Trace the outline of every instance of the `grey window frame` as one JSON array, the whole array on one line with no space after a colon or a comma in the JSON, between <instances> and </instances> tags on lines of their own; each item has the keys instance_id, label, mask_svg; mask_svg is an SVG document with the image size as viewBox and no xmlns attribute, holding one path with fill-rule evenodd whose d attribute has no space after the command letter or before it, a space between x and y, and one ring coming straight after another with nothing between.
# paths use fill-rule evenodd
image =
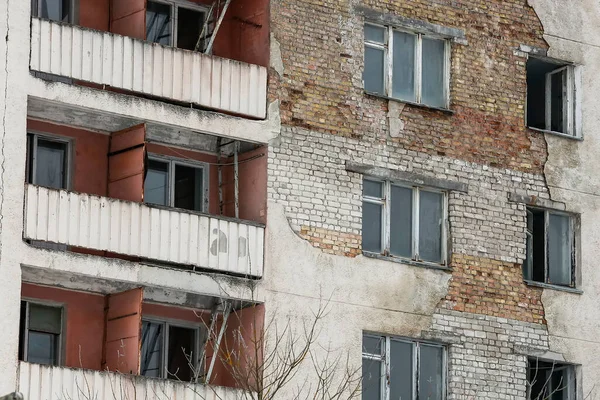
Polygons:
<instances>
[{"instance_id":1,"label":"grey window frame","mask_svg":"<svg viewBox=\"0 0 600 400\"><path fill-rule=\"evenodd\" d=\"M553 361L555 360L547 360L529 357L528 359L527 372L527 399L535 400L537 399L531 399L531 383L530 378L531 363L534 362L539 365L539 361L546 363L552 363L553 372L556 364L557 369L566 369L570 384L566 386L567 392L567 398L562 400L576 400L577 398L578 387L576 365L568 363ZM549 384L553 383L550 378L545 381ZM550 388L550 394L556 389L551 387Z\"/></svg>"},{"instance_id":2,"label":"grey window frame","mask_svg":"<svg viewBox=\"0 0 600 400\"><path fill-rule=\"evenodd\" d=\"M390 251L391 245L391 190L392 186L400 187L412 190L412 256L409 260L425 264L438 266L440 265L447 266L448 257L448 191L434 188L412 185L405 182L399 182L391 180L386 180L365 176L363 180L382 183L383 198L378 198L370 196L362 195L362 201L368 203L377 204L382 207L382 225L381 239L382 247L380 255L392 258L405 259L409 258L392 255ZM420 260L419 255L419 225L420 205L419 196L422 191L442 194L442 216L441 259L440 263ZM372 252L363 250L363 253L369 253L374 254Z\"/></svg>"},{"instance_id":3,"label":"grey window frame","mask_svg":"<svg viewBox=\"0 0 600 400\"><path fill-rule=\"evenodd\" d=\"M366 21L364 25L368 25L384 29L384 43L367 40L363 33L364 46L377 49L384 51L384 91L383 96L403 102L429 106L428 104L422 102L422 39L426 38L444 41L444 80L443 89L444 104L442 108L449 109L450 103L450 76L451 54L451 40L447 37L426 33L417 32L392 26L383 25ZM410 34L415 36L415 52L414 81L415 99L414 101L393 97L393 35L394 31ZM380 93L367 92L381 97ZM430 106L436 108L436 106Z\"/></svg>"},{"instance_id":4,"label":"grey window frame","mask_svg":"<svg viewBox=\"0 0 600 400\"><path fill-rule=\"evenodd\" d=\"M78 15L78 0L70 0L69 19L66 23L71 24L77 24L78 22L77 13ZM37 18L41 18L41 14L42 2L41 0L31 0L31 7L32 15Z\"/></svg>"},{"instance_id":5,"label":"grey window frame","mask_svg":"<svg viewBox=\"0 0 600 400\"><path fill-rule=\"evenodd\" d=\"M195 332L194 348L192 352L192 356L194 359L194 368L198 369L202 367L199 355L203 338L203 331L199 325L191 322L150 316L142 316L142 323L145 322L163 325L164 329L163 331L162 350L160 372L160 378L165 379L170 378L167 370L169 334L169 328L170 326L194 330ZM140 356L140 364L141 362L141 354Z\"/></svg>"},{"instance_id":6,"label":"grey window frame","mask_svg":"<svg viewBox=\"0 0 600 400\"><path fill-rule=\"evenodd\" d=\"M576 216L567 212L563 212L545 208L526 206L526 214L527 212L526 223L529 219L529 214L533 214L530 210L540 211L544 213L544 282L533 280L533 267L534 269L533 259L525 258L523 269L528 268L529 278L526 277L524 272L524 278L526 282L543 283L549 285L560 287L577 288L577 258L576 254L577 250L576 227ZM569 232L571 239L571 284L568 286L555 283L549 281L550 275L548 257L548 231L550 215L557 215L569 218ZM535 233L526 226L526 254L529 253L528 245L529 239L533 242Z\"/></svg>"},{"instance_id":7,"label":"grey window frame","mask_svg":"<svg viewBox=\"0 0 600 400\"><path fill-rule=\"evenodd\" d=\"M209 186L209 163L191 160L184 160L179 158L155 154L148 154L148 160L166 163L168 164L168 198L166 207L170 207L175 208L174 201L175 203L175 166L178 165L194 168L202 170L203 187L202 194L202 209L196 212L207 212L210 192ZM153 203L145 203L151 205Z\"/></svg>"},{"instance_id":8,"label":"grey window frame","mask_svg":"<svg viewBox=\"0 0 600 400\"><path fill-rule=\"evenodd\" d=\"M61 321L60 323L61 331L58 338L57 361L56 366L62 366L64 362L64 350L66 346L64 342L66 338L65 332L66 324L66 314L65 305L61 303L30 298L21 298L21 301L26 303L25 326L23 327L22 336L20 331L20 340L22 340L23 346L23 361L28 363L28 343L29 321L29 308L30 304L41 305L39 306L58 308L61 310Z\"/></svg>"},{"instance_id":9,"label":"grey window frame","mask_svg":"<svg viewBox=\"0 0 600 400\"><path fill-rule=\"evenodd\" d=\"M65 156L66 162L65 181L65 188L60 190L71 190L72 186L73 154L73 140L69 138L65 138L38 132L36 131L28 131L27 134L28 138L27 143L26 177L26 179L30 184L37 185L35 172L37 165L37 161L38 139L65 144L66 146L66 152ZM31 180L29 178L31 173Z\"/></svg>"},{"instance_id":10,"label":"grey window frame","mask_svg":"<svg viewBox=\"0 0 600 400\"><path fill-rule=\"evenodd\" d=\"M447 346L439 343L416 340L408 338L394 336L375 334L377 333L364 332L363 337L368 337L383 340L382 354L367 353L363 347L362 352L362 359L371 360L381 362L381 392L381 399L376 400L394 400L390 398L390 386L391 356L391 342L395 341L413 345L412 371L413 387L413 398L408 400L418 400L419 366L420 346L428 346L442 348L442 380L441 384L442 390L442 400L446 399L447 395L447 389L446 385L447 381Z\"/></svg>"},{"instance_id":11,"label":"grey window frame","mask_svg":"<svg viewBox=\"0 0 600 400\"><path fill-rule=\"evenodd\" d=\"M178 39L177 35L178 35L177 31L178 17L179 8L183 8L191 10L198 11L204 13L205 21L208 16L209 7L201 4L179 0L148 0L149 2L153 2L162 4L169 5L171 9L171 22L170 26L171 30L170 42L169 46L172 47L177 48Z\"/></svg>"}]
</instances>

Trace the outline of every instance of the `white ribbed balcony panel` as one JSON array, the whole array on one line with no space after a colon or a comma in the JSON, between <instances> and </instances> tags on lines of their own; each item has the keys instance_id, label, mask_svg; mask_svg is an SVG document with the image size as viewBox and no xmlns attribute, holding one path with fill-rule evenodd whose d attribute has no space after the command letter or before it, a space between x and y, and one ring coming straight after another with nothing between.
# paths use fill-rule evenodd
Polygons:
<instances>
[{"instance_id":1,"label":"white ribbed balcony panel","mask_svg":"<svg viewBox=\"0 0 600 400\"><path fill-rule=\"evenodd\" d=\"M263 67L185 50L163 46L128 37L40 19L32 18L31 58L30 65L31 70L118 88L186 103L191 103L204 107L262 119L266 118L267 86L267 70Z\"/></svg>"},{"instance_id":2,"label":"white ribbed balcony panel","mask_svg":"<svg viewBox=\"0 0 600 400\"><path fill-rule=\"evenodd\" d=\"M215 217L174 209L152 207L145 204L40 187L27 184L26 189L26 204L24 228L24 238L34 240L116 253L164 262L188 265L230 273L263 277L264 227L250 222Z\"/></svg>"},{"instance_id":3,"label":"white ribbed balcony panel","mask_svg":"<svg viewBox=\"0 0 600 400\"><path fill-rule=\"evenodd\" d=\"M68 399L77 400L81 399L116 400L145 399L170 400L236 400L244 398L242 392L236 389L214 386L206 386L198 384L190 384L162 379L151 379L143 377L123 374L46 366L20 362L18 390L26 400L50 400Z\"/></svg>"}]
</instances>

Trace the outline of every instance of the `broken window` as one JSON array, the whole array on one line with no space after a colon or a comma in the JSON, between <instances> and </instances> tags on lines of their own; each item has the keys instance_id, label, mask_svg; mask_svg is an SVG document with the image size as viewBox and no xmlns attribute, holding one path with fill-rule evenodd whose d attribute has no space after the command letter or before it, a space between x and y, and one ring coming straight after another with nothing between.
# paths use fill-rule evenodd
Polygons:
<instances>
[{"instance_id":1,"label":"broken window","mask_svg":"<svg viewBox=\"0 0 600 400\"><path fill-rule=\"evenodd\" d=\"M532 400L538 399L559 400L574 400L576 397L576 392L575 369L573 365L548 361L543 361L536 358L528 360L528 398Z\"/></svg>"},{"instance_id":2,"label":"broken window","mask_svg":"<svg viewBox=\"0 0 600 400\"><path fill-rule=\"evenodd\" d=\"M529 127L559 133L576 136L575 117L575 88L574 65L530 57L527 62L527 123Z\"/></svg>"},{"instance_id":3,"label":"broken window","mask_svg":"<svg viewBox=\"0 0 600 400\"><path fill-rule=\"evenodd\" d=\"M69 142L65 140L33 134L28 134L27 182L33 184L56 189L68 189L69 167Z\"/></svg>"},{"instance_id":4,"label":"broken window","mask_svg":"<svg viewBox=\"0 0 600 400\"><path fill-rule=\"evenodd\" d=\"M448 40L420 34L403 32L393 28L371 24L365 24L364 28L365 50L365 62L363 78L366 91L372 93L410 102L423 104L435 107L448 107L448 92L450 53Z\"/></svg>"},{"instance_id":5,"label":"broken window","mask_svg":"<svg viewBox=\"0 0 600 400\"><path fill-rule=\"evenodd\" d=\"M205 185L205 166L190 163L152 157L148 163L148 169L145 180L144 187L144 202L146 203L179 208L196 211L204 211L207 198L205 191L208 189Z\"/></svg>"},{"instance_id":6,"label":"broken window","mask_svg":"<svg viewBox=\"0 0 600 400\"><path fill-rule=\"evenodd\" d=\"M405 186L387 181L378 181L366 178L363 182L363 218L362 243L363 251L369 253L376 253L384 255L440 264L445 264L446 260L445 254L446 250L445 240L446 234L445 226L446 214L446 193L442 191L415 187Z\"/></svg>"},{"instance_id":7,"label":"broken window","mask_svg":"<svg viewBox=\"0 0 600 400\"><path fill-rule=\"evenodd\" d=\"M168 46L172 46L189 50L194 50L199 39L206 16L206 9L198 4L190 2L148 1L146 15L146 40Z\"/></svg>"},{"instance_id":8,"label":"broken window","mask_svg":"<svg viewBox=\"0 0 600 400\"><path fill-rule=\"evenodd\" d=\"M425 343L396 338L364 334L363 339L362 364L362 400L404 399L414 400L419 399L441 400L445 398L445 347L438 344Z\"/></svg>"},{"instance_id":9,"label":"broken window","mask_svg":"<svg viewBox=\"0 0 600 400\"><path fill-rule=\"evenodd\" d=\"M575 251L574 228L574 218L567 214L540 209L527 207L527 248L526 259L523 265L523 273L526 280L564 286L575 287Z\"/></svg>"},{"instance_id":10,"label":"broken window","mask_svg":"<svg viewBox=\"0 0 600 400\"><path fill-rule=\"evenodd\" d=\"M141 376L167 378L191 382L198 366L199 328L180 326L162 321L144 320L142 324Z\"/></svg>"},{"instance_id":11,"label":"broken window","mask_svg":"<svg viewBox=\"0 0 600 400\"><path fill-rule=\"evenodd\" d=\"M61 351L62 317L63 311L62 307L51 306L39 304L27 301L21 301L20 330L19 359L25 361L35 363L50 365L59 365Z\"/></svg>"},{"instance_id":12,"label":"broken window","mask_svg":"<svg viewBox=\"0 0 600 400\"><path fill-rule=\"evenodd\" d=\"M74 12L73 7L73 0L32 0L32 11L33 15L42 18L60 22L73 23L73 16Z\"/></svg>"}]
</instances>

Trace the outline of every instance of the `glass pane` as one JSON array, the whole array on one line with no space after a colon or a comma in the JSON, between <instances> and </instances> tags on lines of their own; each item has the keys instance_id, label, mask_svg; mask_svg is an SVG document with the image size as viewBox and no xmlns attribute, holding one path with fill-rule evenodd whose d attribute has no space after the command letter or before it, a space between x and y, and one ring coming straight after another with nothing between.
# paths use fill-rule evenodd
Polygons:
<instances>
[{"instance_id":1,"label":"glass pane","mask_svg":"<svg viewBox=\"0 0 600 400\"><path fill-rule=\"evenodd\" d=\"M390 399L413 399L413 344L396 341L392 340L390 344Z\"/></svg>"},{"instance_id":2,"label":"glass pane","mask_svg":"<svg viewBox=\"0 0 600 400\"><path fill-rule=\"evenodd\" d=\"M385 73L384 60L384 50L365 46L365 64L363 78L366 91L381 94L385 94L384 85L384 77Z\"/></svg>"},{"instance_id":3,"label":"glass pane","mask_svg":"<svg viewBox=\"0 0 600 400\"><path fill-rule=\"evenodd\" d=\"M385 43L385 28L373 25L365 24L364 30L365 34L365 40L375 42L381 43L381 44Z\"/></svg>"},{"instance_id":4,"label":"glass pane","mask_svg":"<svg viewBox=\"0 0 600 400\"><path fill-rule=\"evenodd\" d=\"M366 196L378 198L382 198L382 190L383 186L382 182L379 182L367 180L363 180L363 195Z\"/></svg>"},{"instance_id":5,"label":"glass pane","mask_svg":"<svg viewBox=\"0 0 600 400\"><path fill-rule=\"evenodd\" d=\"M176 25L177 33L177 47L180 48L190 50L194 50L201 32L204 20L204 13L200 11L179 7L178 10L178 20Z\"/></svg>"},{"instance_id":6,"label":"glass pane","mask_svg":"<svg viewBox=\"0 0 600 400\"><path fill-rule=\"evenodd\" d=\"M442 262L442 240L443 218L443 193L422 191L421 190L420 196L419 229L419 256L421 260L435 262Z\"/></svg>"},{"instance_id":7,"label":"glass pane","mask_svg":"<svg viewBox=\"0 0 600 400\"><path fill-rule=\"evenodd\" d=\"M70 0L39 0L40 2L41 10L40 17L48 19L55 21L69 22L70 10Z\"/></svg>"},{"instance_id":8,"label":"glass pane","mask_svg":"<svg viewBox=\"0 0 600 400\"><path fill-rule=\"evenodd\" d=\"M363 353L375 355L381 355L383 346L383 337L377 337L373 336L363 335Z\"/></svg>"},{"instance_id":9,"label":"glass pane","mask_svg":"<svg viewBox=\"0 0 600 400\"><path fill-rule=\"evenodd\" d=\"M362 245L363 251L378 253L382 253L382 205L363 202L362 234Z\"/></svg>"},{"instance_id":10,"label":"glass pane","mask_svg":"<svg viewBox=\"0 0 600 400\"><path fill-rule=\"evenodd\" d=\"M412 257L412 230L413 192L411 188L392 186L391 191L391 205L390 228L390 251L392 255L404 257Z\"/></svg>"},{"instance_id":11,"label":"glass pane","mask_svg":"<svg viewBox=\"0 0 600 400\"><path fill-rule=\"evenodd\" d=\"M202 168L198 168L181 165L175 165L175 192L174 207L190 210L201 211L203 210L203 198L202 194L203 188L203 172Z\"/></svg>"},{"instance_id":12,"label":"glass pane","mask_svg":"<svg viewBox=\"0 0 600 400\"><path fill-rule=\"evenodd\" d=\"M57 334L60 334L62 323L62 308L39 305L31 303L29 305L29 329L32 330Z\"/></svg>"},{"instance_id":13,"label":"glass pane","mask_svg":"<svg viewBox=\"0 0 600 400\"><path fill-rule=\"evenodd\" d=\"M153 323L144 321L142 325L142 337L141 360L141 375L149 377L161 377L162 352L163 336L163 325L158 323Z\"/></svg>"},{"instance_id":14,"label":"glass pane","mask_svg":"<svg viewBox=\"0 0 600 400\"><path fill-rule=\"evenodd\" d=\"M146 40L152 42L168 46L171 45L171 6L166 4L159 3L148 1L147 3L146 16Z\"/></svg>"},{"instance_id":15,"label":"glass pane","mask_svg":"<svg viewBox=\"0 0 600 400\"><path fill-rule=\"evenodd\" d=\"M443 393L443 348L435 346L420 345L419 354L419 365L418 388L419 392L418 396L420 399L437 400L441 400Z\"/></svg>"},{"instance_id":16,"label":"glass pane","mask_svg":"<svg viewBox=\"0 0 600 400\"><path fill-rule=\"evenodd\" d=\"M416 101L415 92L415 82L414 78L415 72L415 51L416 37L415 35L394 31L393 44L393 61L392 84L392 97L409 101Z\"/></svg>"},{"instance_id":17,"label":"glass pane","mask_svg":"<svg viewBox=\"0 0 600 400\"><path fill-rule=\"evenodd\" d=\"M550 75L551 83L551 130L557 132L565 132L564 110L565 96L566 75L567 71L565 70Z\"/></svg>"},{"instance_id":18,"label":"glass pane","mask_svg":"<svg viewBox=\"0 0 600 400\"><path fill-rule=\"evenodd\" d=\"M196 348L195 347L195 330L187 328L169 326L169 335L167 367L168 378L174 378L185 381L190 381L194 375L190 364L195 367Z\"/></svg>"},{"instance_id":19,"label":"glass pane","mask_svg":"<svg viewBox=\"0 0 600 400\"><path fill-rule=\"evenodd\" d=\"M562 215L549 214L548 239L548 263L549 283L561 285L569 285L572 283L571 274L572 259L571 248L570 217Z\"/></svg>"},{"instance_id":20,"label":"glass pane","mask_svg":"<svg viewBox=\"0 0 600 400\"><path fill-rule=\"evenodd\" d=\"M362 363L362 400L381 400L381 389L382 367L382 362L380 361L363 358Z\"/></svg>"},{"instance_id":21,"label":"glass pane","mask_svg":"<svg viewBox=\"0 0 600 400\"><path fill-rule=\"evenodd\" d=\"M444 91L444 73L445 53L444 49L445 45L445 41L432 39L423 38L422 43L422 103L432 106L439 107L446 107Z\"/></svg>"},{"instance_id":22,"label":"glass pane","mask_svg":"<svg viewBox=\"0 0 600 400\"><path fill-rule=\"evenodd\" d=\"M58 335L33 331L29 331L28 338L27 361L32 363L36 363L50 365L57 365L58 363L57 353L58 343Z\"/></svg>"},{"instance_id":23,"label":"glass pane","mask_svg":"<svg viewBox=\"0 0 600 400\"><path fill-rule=\"evenodd\" d=\"M62 142L51 141L39 138L35 163L36 163L35 182L38 185L58 189L66 189L66 166L67 144Z\"/></svg>"},{"instance_id":24,"label":"glass pane","mask_svg":"<svg viewBox=\"0 0 600 400\"><path fill-rule=\"evenodd\" d=\"M168 206L169 190L168 184L169 178L169 163L153 160L149 160L148 167L144 187L144 201L147 203Z\"/></svg>"}]
</instances>

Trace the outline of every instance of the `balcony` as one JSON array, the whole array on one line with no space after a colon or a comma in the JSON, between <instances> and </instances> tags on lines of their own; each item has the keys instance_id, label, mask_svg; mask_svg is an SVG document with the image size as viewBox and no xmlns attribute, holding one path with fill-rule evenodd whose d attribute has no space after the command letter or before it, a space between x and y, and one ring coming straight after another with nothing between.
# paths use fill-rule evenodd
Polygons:
<instances>
[{"instance_id":1,"label":"balcony","mask_svg":"<svg viewBox=\"0 0 600 400\"><path fill-rule=\"evenodd\" d=\"M46 366L24 362L20 362L18 389L27 400L68 399L107 399L116 400L137 399L155 399L165 400L169 399L204 400L236 400L244 397L241 390L216 386L209 386L157 379L153 379L123 374L57 367Z\"/></svg>"},{"instance_id":2,"label":"balcony","mask_svg":"<svg viewBox=\"0 0 600 400\"><path fill-rule=\"evenodd\" d=\"M135 93L160 98L179 103L191 104L204 108L260 119L266 118L267 89L267 71L265 67L177 48L165 46L113 33L99 31L77 26L54 22L32 17L31 55L30 66L31 70Z\"/></svg>"},{"instance_id":3,"label":"balcony","mask_svg":"<svg viewBox=\"0 0 600 400\"><path fill-rule=\"evenodd\" d=\"M52 189L26 184L24 238L30 240L48 242L91 250L104 251L166 263L182 264L221 272L261 278L263 271L264 227L260 224L223 217L216 217L194 212L157 206L62 190Z\"/></svg>"}]
</instances>

